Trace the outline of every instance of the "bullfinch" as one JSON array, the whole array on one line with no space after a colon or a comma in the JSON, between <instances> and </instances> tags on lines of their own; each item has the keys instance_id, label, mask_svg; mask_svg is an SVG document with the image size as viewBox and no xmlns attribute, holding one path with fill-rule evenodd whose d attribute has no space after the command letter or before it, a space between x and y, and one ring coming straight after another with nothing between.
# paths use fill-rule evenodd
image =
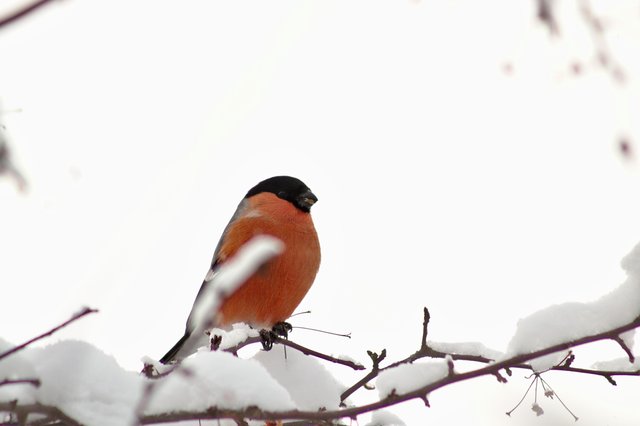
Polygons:
<instances>
[{"instance_id":1,"label":"bullfinch","mask_svg":"<svg viewBox=\"0 0 640 426\"><path fill-rule=\"evenodd\" d=\"M284 251L257 270L238 290L225 299L217 313L210 313L216 318L214 327L227 328L233 323L243 322L257 328L267 328L282 324L293 312L311 287L319 268L321 258L319 240L309 211L318 199L305 184L297 178L286 176L275 176L260 182L247 192L224 230L215 250L211 265L197 296L186 324L185 334L159 361L164 364L180 360L195 352L197 348L206 344L208 338L201 332L193 332L196 328L194 311L199 298L219 267L249 240L258 235L272 235L284 243Z\"/></svg>"}]
</instances>

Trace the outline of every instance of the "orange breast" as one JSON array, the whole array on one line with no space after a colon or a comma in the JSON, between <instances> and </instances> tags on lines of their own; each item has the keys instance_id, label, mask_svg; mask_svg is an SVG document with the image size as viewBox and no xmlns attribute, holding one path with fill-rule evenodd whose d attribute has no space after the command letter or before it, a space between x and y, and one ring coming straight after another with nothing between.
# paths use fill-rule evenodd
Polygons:
<instances>
[{"instance_id":1,"label":"orange breast","mask_svg":"<svg viewBox=\"0 0 640 426\"><path fill-rule=\"evenodd\" d=\"M269 327L278 322L286 320L297 307L313 283L320 264L320 248L318 238L310 214L302 212L289 203L270 193L264 193L248 198L248 206L227 230L218 255L222 259L232 256L236 250L255 235L264 234L275 236L286 245L282 254L272 260L258 271L223 304L217 326L225 326L238 322L245 322L255 326Z\"/></svg>"}]
</instances>

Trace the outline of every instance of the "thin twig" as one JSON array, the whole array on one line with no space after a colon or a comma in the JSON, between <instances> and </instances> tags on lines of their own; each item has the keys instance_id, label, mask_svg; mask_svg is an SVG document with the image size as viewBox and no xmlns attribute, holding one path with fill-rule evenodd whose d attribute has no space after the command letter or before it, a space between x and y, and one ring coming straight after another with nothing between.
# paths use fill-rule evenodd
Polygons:
<instances>
[{"instance_id":1,"label":"thin twig","mask_svg":"<svg viewBox=\"0 0 640 426\"><path fill-rule=\"evenodd\" d=\"M294 326L292 328L294 329L298 329L312 331L335 336L340 337L351 338L351 333L338 333L309 327L299 326Z\"/></svg>"},{"instance_id":2,"label":"thin twig","mask_svg":"<svg viewBox=\"0 0 640 426\"><path fill-rule=\"evenodd\" d=\"M34 2L25 6L19 10L15 11L8 15L0 18L0 28L13 22L21 18L39 8L52 1L53 0L38 0Z\"/></svg>"},{"instance_id":3,"label":"thin twig","mask_svg":"<svg viewBox=\"0 0 640 426\"><path fill-rule=\"evenodd\" d=\"M352 394L361 387L366 385L370 381L378 375L379 371L379 365L382 360L386 357L386 350L383 349L380 356L375 353L368 351L368 353L372 360L372 370L365 376L341 394L340 399L341 403L345 401Z\"/></svg>"},{"instance_id":4,"label":"thin twig","mask_svg":"<svg viewBox=\"0 0 640 426\"><path fill-rule=\"evenodd\" d=\"M620 336L615 336L611 338L613 340L620 345L620 347L624 350L628 357L629 361L629 362L633 364L635 360L635 358L631 350Z\"/></svg>"},{"instance_id":5,"label":"thin twig","mask_svg":"<svg viewBox=\"0 0 640 426\"><path fill-rule=\"evenodd\" d=\"M596 56L599 63L606 71L608 71L615 81L620 84L625 83L626 76L620 65L615 62L609 46L604 34L605 29L600 18L594 13L589 0L580 0L579 5L579 10L581 15L589 29L592 37L596 46Z\"/></svg>"},{"instance_id":6,"label":"thin twig","mask_svg":"<svg viewBox=\"0 0 640 426\"><path fill-rule=\"evenodd\" d=\"M41 383L39 379L7 379L0 381L0 386L8 385L23 384L29 384L35 387L40 387Z\"/></svg>"},{"instance_id":7,"label":"thin twig","mask_svg":"<svg viewBox=\"0 0 640 426\"><path fill-rule=\"evenodd\" d=\"M349 367L355 370L364 370L365 368L363 365L352 361L338 358L319 352L303 346L294 342L277 336L274 340L274 343L279 343L285 346L290 347L299 351L306 355L313 356L320 359Z\"/></svg>"},{"instance_id":8,"label":"thin twig","mask_svg":"<svg viewBox=\"0 0 640 426\"><path fill-rule=\"evenodd\" d=\"M430 319L430 314L427 307L423 307L423 328L421 344L421 349L426 351L427 347L427 343L428 327Z\"/></svg>"},{"instance_id":9,"label":"thin twig","mask_svg":"<svg viewBox=\"0 0 640 426\"><path fill-rule=\"evenodd\" d=\"M31 344L35 342L51 335L70 324L89 314L98 312L98 310L86 307L79 312L74 315L68 320L44 333L33 338L24 343L13 348L3 353L0 353L0 360L8 356L25 348Z\"/></svg>"},{"instance_id":10,"label":"thin twig","mask_svg":"<svg viewBox=\"0 0 640 426\"><path fill-rule=\"evenodd\" d=\"M38 414L46 416L48 418L60 421L63 426L82 426L82 424L70 417L57 407L45 405L38 403L20 405L13 401L9 402L0 402L0 412L4 412L15 413L20 418L26 419L27 416L31 414Z\"/></svg>"},{"instance_id":11,"label":"thin twig","mask_svg":"<svg viewBox=\"0 0 640 426\"><path fill-rule=\"evenodd\" d=\"M355 370L363 370L366 368L361 364L348 360L337 358L311 349L296 343L290 340L275 336L272 343L276 343L293 348L307 355L312 356L334 363L346 366ZM258 336L254 337L250 337L236 345L235 346L224 349L225 352L236 353L242 348L248 345L261 342L261 338Z\"/></svg>"}]
</instances>

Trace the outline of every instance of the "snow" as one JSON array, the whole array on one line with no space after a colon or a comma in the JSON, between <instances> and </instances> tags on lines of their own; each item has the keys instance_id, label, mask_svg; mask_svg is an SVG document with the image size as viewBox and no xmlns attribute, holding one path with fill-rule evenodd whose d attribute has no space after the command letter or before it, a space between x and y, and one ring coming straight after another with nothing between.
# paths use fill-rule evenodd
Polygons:
<instances>
[{"instance_id":1,"label":"snow","mask_svg":"<svg viewBox=\"0 0 640 426\"><path fill-rule=\"evenodd\" d=\"M347 388L336 380L316 358L304 354L291 348L287 348L285 360L284 346L276 346L270 351L260 351L254 357L273 377L279 383L286 388L298 407L304 410L317 410L323 408L334 410L339 408L340 400L340 394Z\"/></svg>"},{"instance_id":2,"label":"snow","mask_svg":"<svg viewBox=\"0 0 640 426\"><path fill-rule=\"evenodd\" d=\"M479 342L458 342L454 343L429 341L428 346L435 350L450 354L462 354L480 356L494 360L500 358L503 354L502 352L486 347L485 345Z\"/></svg>"},{"instance_id":3,"label":"snow","mask_svg":"<svg viewBox=\"0 0 640 426\"><path fill-rule=\"evenodd\" d=\"M505 357L510 357L520 354L528 353L561 343L604 332L631 322L640 315L640 243L621 261L622 268L627 272L627 279L614 290L595 301L587 303L572 302L550 306L532 314L518 321L517 329L508 346ZM531 364L535 371L543 371L559 363L566 355L566 350L531 361ZM625 333L622 337L632 348L634 331Z\"/></svg>"},{"instance_id":4,"label":"snow","mask_svg":"<svg viewBox=\"0 0 640 426\"><path fill-rule=\"evenodd\" d=\"M69 340L56 343L43 348L27 349L10 356L0 363L0 378L4 378L8 375L37 378L41 380L41 386L37 388L32 386L19 385L0 388L0 400L4 402L16 399L22 404L37 402L58 407L66 414L84 424L100 426L132 424L134 410L144 379L136 373L124 371L117 363L114 358L85 342Z\"/></svg>"},{"instance_id":5,"label":"snow","mask_svg":"<svg viewBox=\"0 0 640 426\"><path fill-rule=\"evenodd\" d=\"M346 354L331 354L332 357L340 360L347 361L351 362L358 365L364 365L358 360L357 360L351 356Z\"/></svg>"},{"instance_id":6,"label":"snow","mask_svg":"<svg viewBox=\"0 0 640 426\"><path fill-rule=\"evenodd\" d=\"M245 323L237 323L232 325L231 330L227 330L215 328L210 330L210 334L221 336L222 340L219 349L222 350L236 346L250 338L259 336L259 330L251 328L250 326ZM209 350L209 348L201 348L201 350Z\"/></svg>"},{"instance_id":7,"label":"snow","mask_svg":"<svg viewBox=\"0 0 640 426\"><path fill-rule=\"evenodd\" d=\"M595 362L592 367L596 370L603 371L626 371L624 372L640 371L640 359L636 357L633 363L629 362L629 357L622 357L611 360Z\"/></svg>"},{"instance_id":8,"label":"snow","mask_svg":"<svg viewBox=\"0 0 640 426\"><path fill-rule=\"evenodd\" d=\"M38 378L37 372L30 362L23 357L24 352L17 352L6 358L0 360L0 380L9 379L17 379ZM14 399L18 399L27 403L31 403L35 402L34 389L33 385L19 384L8 386L0 386L0 401L8 401ZM0 338L0 353L2 353L14 347L14 345Z\"/></svg>"},{"instance_id":9,"label":"snow","mask_svg":"<svg viewBox=\"0 0 640 426\"><path fill-rule=\"evenodd\" d=\"M371 418L371 421L364 426L405 426L405 423L396 415L388 411L384 410L373 411Z\"/></svg>"},{"instance_id":10,"label":"snow","mask_svg":"<svg viewBox=\"0 0 640 426\"><path fill-rule=\"evenodd\" d=\"M403 364L393 368L381 372L378 376L376 383L380 399L383 399L390 395L394 390L396 394L404 394L415 390L447 377L449 372L448 365L446 360L433 360L425 362L417 362L410 364Z\"/></svg>"},{"instance_id":11,"label":"snow","mask_svg":"<svg viewBox=\"0 0 640 426\"><path fill-rule=\"evenodd\" d=\"M176 410L199 411L215 405L219 408L242 410L252 405L269 411L294 409L296 406L285 388L275 381L260 363L254 360L245 360L228 353L215 351L217 352L201 352L184 360L179 368L183 372L177 371L159 380L146 411L148 414Z\"/></svg>"},{"instance_id":12,"label":"snow","mask_svg":"<svg viewBox=\"0 0 640 426\"><path fill-rule=\"evenodd\" d=\"M193 329L205 329L212 312L218 312L220 303L227 297L235 291L261 266L270 259L280 254L284 249L284 244L277 238L267 235L258 235L247 242L237 251L235 255L226 261L212 273L208 274L206 280L209 281L196 301L190 319L193 323Z\"/></svg>"},{"instance_id":13,"label":"snow","mask_svg":"<svg viewBox=\"0 0 640 426\"><path fill-rule=\"evenodd\" d=\"M144 410L145 414L156 414L173 410L188 411L204 410L210 407L240 410L252 406L271 411L298 409L315 410L322 408L338 409L339 395L346 388L334 379L318 360L289 348L285 360L282 346L278 346L269 352L260 352L252 359L243 359L222 351L201 351L186 359L168 375L151 381L138 373L122 369L112 356L108 355L86 342L66 340L40 348L27 348L0 361L0 379L37 378L43 383L39 388L25 384L0 387L0 402L18 400L19 404L39 403L58 407L66 414L84 424L100 426L116 426L132 424L146 385L152 383L152 391ZM240 339L252 334L252 329L238 324L229 334ZM0 339L0 352L14 346ZM145 362L154 363L150 358L144 358Z\"/></svg>"}]
</instances>

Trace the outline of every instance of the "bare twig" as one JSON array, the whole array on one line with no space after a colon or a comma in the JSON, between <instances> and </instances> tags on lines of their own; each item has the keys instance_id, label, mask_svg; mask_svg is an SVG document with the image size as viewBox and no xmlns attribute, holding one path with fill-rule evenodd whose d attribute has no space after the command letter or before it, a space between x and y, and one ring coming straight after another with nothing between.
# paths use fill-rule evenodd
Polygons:
<instances>
[{"instance_id":1,"label":"bare twig","mask_svg":"<svg viewBox=\"0 0 640 426\"><path fill-rule=\"evenodd\" d=\"M52 2L52 0L37 0L30 4L26 5L22 8L7 15L3 17L0 17L0 28L9 24L29 14L48 3Z\"/></svg>"},{"instance_id":2,"label":"bare twig","mask_svg":"<svg viewBox=\"0 0 640 426\"><path fill-rule=\"evenodd\" d=\"M630 363L634 363L635 359L635 358L631 350L623 340L620 336L615 336L611 339L613 340L620 345L620 347L624 350L628 357Z\"/></svg>"},{"instance_id":3,"label":"bare twig","mask_svg":"<svg viewBox=\"0 0 640 426\"><path fill-rule=\"evenodd\" d=\"M555 15L555 11L553 7L553 0L536 0L537 6L537 18L547 27L549 31L552 36L557 36L559 33L559 28L556 19Z\"/></svg>"},{"instance_id":4,"label":"bare twig","mask_svg":"<svg viewBox=\"0 0 640 426\"><path fill-rule=\"evenodd\" d=\"M27 404L19 404L15 401L9 402L0 402L0 412L15 413L18 418L22 419L26 422L27 417L32 414L38 414L43 415L49 419L58 420L63 426L82 426L82 424L70 417L57 407L45 405L39 403Z\"/></svg>"},{"instance_id":5,"label":"bare twig","mask_svg":"<svg viewBox=\"0 0 640 426\"><path fill-rule=\"evenodd\" d=\"M317 332L321 333L335 336L340 337L351 338L351 333L340 333L332 332L315 328L300 326L294 326L292 328L294 329L298 329Z\"/></svg>"},{"instance_id":6,"label":"bare twig","mask_svg":"<svg viewBox=\"0 0 640 426\"><path fill-rule=\"evenodd\" d=\"M23 349L35 342L51 335L70 324L89 314L98 312L98 310L86 307L79 312L75 314L68 320L44 333L33 338L24 343L13 348L0 354L0 360L9 356L10 355Z\"/></svg>"},{"instance_id":7,"label":"bare twig","mask_svg":"<svg viewBox=\"0 0 640 426\"><path fill-rule=\"evenodd\" d=\"M364 366L358 363L348 360L337 358L311 349L289 340L276 336L273 339L273 343L280 344L293 348L307 355L316 357L320 359L345 366L357 370L365 370ZM224 349L225 352L236 353L242 348L251 344L260 343L262 339L258 336L254 337L251 337L236 345L235 346Z\"/></svg>"},{"instance_id":8,"label":"bare twig","mask_svg":"<svg viewBox=\"0 0 640 426\"><path fill-rule=\"evenodd\" d=\"M338 358L313 350L291 341L277 336L274 340L274 343L278 343L290 347L299 351L306 355L313 356L320 359L345 366L346 366L355 370L363 370L366 368L364 366L358 363L348 360Z\"/></svg>"},{"instance_id":9,"label":"bare twig","mask_svg":"<svg viewBox=\"0 0 640 426\"><path fill-rule=\"evenodd\" d=\"M599 63L604 69L608 71L616 82L621 84L626 81L626 76L621 67L615 62L604 34L605 28L600 19L593 11L589 0L580 0L579 5L580 12L586 24L589 28L592 37L596 46L596 56Z\"/></svg>"},{"instance_id":10,"label":"bare twig","mask_svg":"<svg viewBox=\"0 0 640 426\"><path fill-rule=\"evenodd\" d=\"M0 386L10 385L21 384L29 384L35 387L40 387L41 383L39 379L5 379L0 381Z\"/></svg>"},{"instance_id":11,"label":"bare twig","mask_svg":"<svg viewBox=\"0 0 640 426\"><path fill-rule=\"evenodd\" d=\"M357 390L361 387L366 385L370 381L378 375L379 371L379 365L381 361L385 359L386 355L386 349L383 349L380 355L378 357L377 353L370 351L367 352L372 360L372 369L369 373L356 383L342 393L340 397L341 402L343 402L351 395Z\"/></svg>"},{"instance_id":12,"label":"bare twig","mask_svg":"<svg viewBox=\"0 0 640 426\"><path fill-rule=\"evenodd\" d=\"M11 158L11 154L9 146L5 136L2 132L3 125L0 125L0 175L4 174L14 179L18 188L23 193L27 187L27 182L25 178L19 170L14 164Z\"/></svg>"},{"instance_id":13,"label":"bare twig","mask_svg":"<svg viewBox=\"0 0 640 426\"><path fill-rule=\"evenodd\" d=\"M423 307L423 330L421 344L421 350L426 350L427 348L427 343L428 327L430 319L430 314L427 307Z\"/></svg>"}]
</instances>

